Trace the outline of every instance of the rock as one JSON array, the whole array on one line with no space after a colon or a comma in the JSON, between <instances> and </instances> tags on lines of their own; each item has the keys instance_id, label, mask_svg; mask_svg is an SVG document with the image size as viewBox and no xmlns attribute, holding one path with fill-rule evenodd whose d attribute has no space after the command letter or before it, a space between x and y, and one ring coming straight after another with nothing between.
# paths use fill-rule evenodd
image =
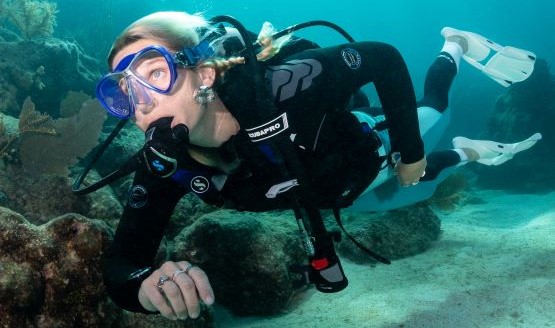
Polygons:
<instances>
[{"instance_id":1,"label":"rock","mask_svg":"<svg viewBox=\"0 0 555 328\"><path fill-rule=\"evenodd\" d=\"M220 210L199 217L191 226L184 229L175 239L174 251L171 257L175 260L188 260L202 268L207 274L214 289L217 302L239 315L274 315L285 310L301 292L293 287L296 276L290 273L289 266L297 264L304 264L307 260L299 238L296 224L292 214L284 212L255 213ZM424 204L404 209L370 215L366 214L345 214L345 220L349 232L359 241L381 255L393 260L417 254L426 250L440 235L440 219ZM346 239L338 245L339 254L358 263L368 263L374 261ZM332 229L331 221L327 228Z\"/></svg>"},{"instance_id":2,"label":"rock","mask_svg":"<svg viewBox=\"0 0 555 328\"><path fill-rule=\"evenodd\" d=\"M533 74L526 80L510 87L507 92L498 99L494 110L489 120L487 130L482 138L511 143L523 140L538 132L542 133L543 137L532 149L516 155L514 159L500 166L490 167L481 165L474 168L478 175L478 183L485 188L494 189L506 189L526 193L540 193L552 190L555 180L552 164L555 160L555 130L552 125L555 120L555 79L549 71L549 66L545 60L537 59Z\"/></svg>"},{"instance_id":3,"label":"rock","mask_svg":"<svg viewBox=\"0 0 555 328\"><path fill-rule=\"evenodd\" d=\"M45 40L33 41L0 42L0 53L2 53L2 60L0 60L0 93L7 102L3 111L13 116L17 116L24 99L30 95L40 112L45 112L55 118L59 117L60 103L69 90L82 91L88 94L93 94L96 81L100 75L100 63L84 53L80 46L73 42L54 38L50 38Z\"/></svg>"},{"instance_id":4,"label":"rock","mask_svg":"<svg viewBox=\"0 0 555 328\"><path fill-rule=\"evenodd\" d=\"M99 219L107 222L114 227L120 217L123 207L115 198L110 188L105 188L86 196L75 196L71 190L73 181L67 177L49 175L29 176L18 166L12 166L6 170L0 170L0 190L5 196L4 206L9 208L21 214L34 224L40 224L45 223L54 218L67 213L78 213L88 217Z\"/></svg>"},{"instance_id":5,"label":"rock","mask_svg":"<svg viewBox=\"0 0 555 328\"><path fill-rule=\"evenodd\" d=\"M220 210L202 216L190 226L182 231L175 239L175 249L172 257L176 260L188 260L205 270L212 284L217 301L239 315L272 315L284 310L296 293L292 279L296 278L289 273L289 265L304 263L306 259L298 234L293 214L276 212L260 213L239 212L228 210Z\"/></svg>"},{"instance_id":6,"label":"rock","mask_svg":"<svg viewBox=\"0 0 555 328\"><path fill-rule=\"evenodd\" d=\"M6 208L0 208L0 327L86 327L90 328L119 327L132 327L136 328L165 327L200 328L213 327L213 316L209 309L203 310L201 318L195 320L171 321L159 315L146 315L131 313L120 309L111 302L106 293L102 278L102 257L112 238L112 231L103 221L92 220L76 214L63 215L41 226L35 226L20 215Z\"/></svg>"},{"instance_id":7,"label":"rock","mask_svg":"<svg viewBox=\"0 0 555 328\"><path fill-rule=\"evenodd\" d=\"M109 241L109 231L106 225L96 220L90 220L78 215L67 215L59 217L40 227L34 226L22 216L5 208L0 208L0 269L2 273L0 281L0 327L23 327L30 326L53 327L73 327L77 326L96 327L110 326L115 318L111 314L116 310L105 294L101 271L101 257Z\"/></svg>"},{"instance_id":8,"label":"rock","mask_svg":"<svg viewBox=\"0 0 555 328\"><path fill-rule=\"evenodd\" d=\"M39 272L33 270L29 263L18 263L3 259L0 262L0 293L2 299L9 300L13 305L14 310L24 311L27 308L35 308L39 306L43 295L35 291L44 290L44 283L41 279ZM1 303L5 306L4 302Z\"/></svg>"},{"instance_id":9,"label":"rock","mask_svg":"<svg viewBox=\"0 0 555 328\"><path fill-rule=\"evenodd\" d=\"M395 210L377 213L345 213L343 220L347 230L356 240L378 254L390 260L395 260L421 253L428 249L440 236L440 219L427 205L421 204ZM376 261L361 250L348 239L344 238L337 248L340 255L358 263L375 263Z\"/></svg>"}]
</instances>

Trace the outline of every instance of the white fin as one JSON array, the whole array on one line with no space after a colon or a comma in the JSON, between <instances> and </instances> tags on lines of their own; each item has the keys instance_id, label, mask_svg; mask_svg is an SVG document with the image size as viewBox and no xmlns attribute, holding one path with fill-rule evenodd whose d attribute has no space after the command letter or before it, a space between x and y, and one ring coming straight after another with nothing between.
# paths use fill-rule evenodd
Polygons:
<instances>
[{"instance_id":1,"label":"white fin","mask_svg":"<svg viewBox=\"0 0 555 328\"><path fill-rule=\"evenodd\" d=\"M476 33L459 30L448 27L442 29L441 33L446 39L453 36L459 36L465 39L468 45L468 49L462 58L497 82L506 87L526 79L532 74L537 55L529 51L513 47L500 45Z\"/></svg>"},{"instance_id":2,"label":"white fin","mask_svg":"<svg viewBox=\"0 0 555 328\"><path fill-rule=\"evenodd\" d=\"M515 154L531 148L539 140L543 137L540 133L535 133L530 137L520 142L510 144L506 144L487 140L474 140L463 137L455 137L452 142L454 147L459 149L466 148L472 149L479 154L479 159L476 161L482 164L495 166L500 165L513 158Z\"/></svg>"}]
</instances>

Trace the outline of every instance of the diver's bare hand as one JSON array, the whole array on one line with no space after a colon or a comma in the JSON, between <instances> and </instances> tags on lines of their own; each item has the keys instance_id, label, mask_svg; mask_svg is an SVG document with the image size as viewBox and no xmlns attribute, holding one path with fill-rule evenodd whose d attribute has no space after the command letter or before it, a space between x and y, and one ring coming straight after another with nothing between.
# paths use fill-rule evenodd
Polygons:
<instances>
[{"instance_id":1,"label":"diver's bare hand","mask_svg":"<svg viewBox=\"0 0 555 328\"><path fill-rule=\"evenodd\" d=\"M141 305L146 309L150 311L158 311L165 317L173 320L191 318L197 318L200 314L201 307L200 302L210 305L214 303L214 294L207 276L203 270L196 266L192 266L189 262L185 261L177 262L167 261L142 282L138 295Z\"/></svg>"},{"instance_id":2,"label":"diver's bare hand","mask_svg":"<svg viewBox=\"0 0 555 328\"><path fill-rule=\"evenodd\" d=\"M424 176L427 162L425 157L420 160L414 163L408 164L403 163L400 159L395 166L395 171L397 175L400 184L405 187L419 183L420 178Z\"/></svg>"}]
</instances>

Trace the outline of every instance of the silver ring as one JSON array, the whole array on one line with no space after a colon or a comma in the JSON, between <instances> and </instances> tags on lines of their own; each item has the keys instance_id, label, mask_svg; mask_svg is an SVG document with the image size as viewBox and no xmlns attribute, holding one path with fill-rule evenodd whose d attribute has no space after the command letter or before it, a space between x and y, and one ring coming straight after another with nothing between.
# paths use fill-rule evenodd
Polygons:
<instances>
[{"instance_id":1,"label":"silver ring","mask_svg":"<svg viewBox=\"0 0 555 328\"><path fill-rule=\"evenodd\" d=\"M174 281L175 281L175 279L178 275L183 273L188 274L190 270L195 266L190 263L184 268L186 269L180 269L176 270L172 276L171 280Z\"/></svg>"},{"instance_id":2,"label":"silver ring","mask_svg":"<svg viewBox=\"0 0 555 328\"><path fill-rule=\"evenodd\" d=\"M412 182L411 185L413 185L413 186L418 184L420 182L418 181L414 182Z\"/></svg>"},{"instance_id":3,"label":"silver ring","mask_svg":"<svg viewBox=\"0 0 555 328\"><path fill-rule=\"evenodd\" d=\"M188 274L191 269L195 267L193 264L189 263L185 268L183 271L184 271L184 273Z\"/></svg>"},{"instance_id":4,"label":"silver ring","mask_svg":"<svg viewBox=\"0 0 555 328\"><path fill-rule=\"evenodd\" d=\"M186 273L186 270L185 270L180 269L176 270L172 276L171 280L174 281L175 281L175 279L179 274Z\"/></svg>"},{"instance_id":5,"label":"silver ring","mask_svg":"<svg viewBox=\"0 0 555 328\"><path fill-rule=\"evenodd\" d=\"M162 288L165 282L170 280L170 278L164 275L160 275L157 285L158 288L161 293L163 293L163 288Z\"/></svg>"}]
</instances>

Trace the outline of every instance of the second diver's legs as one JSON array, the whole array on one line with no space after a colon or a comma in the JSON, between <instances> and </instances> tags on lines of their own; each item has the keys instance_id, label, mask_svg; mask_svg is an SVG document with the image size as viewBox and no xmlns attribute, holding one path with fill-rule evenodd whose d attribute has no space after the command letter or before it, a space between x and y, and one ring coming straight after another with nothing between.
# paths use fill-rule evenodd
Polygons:
<instances>
[{"instance_id":1,"label":"second diver's legs","mask_svg":"<svg viewBox=\"0 0 555 328\"><path fill-rule=\"evenodd\" d=\"M424 140L428 161L428 166L425 176L421 179L422 183L408 188L401 188L395 179L391 179L393 171L390 165L386 165L377 178L365 192L356 200L351 208L355 210L370 211L380 211L394 209L421 201L430 198L433 194L438 184L453 172L459 166L476 160L481 164L480 157L486 154L488 158L496 152L486 152L480 147L474 149L474 145L489 146L491 142L476 141L470 146L458 148L462 139L458 139L459 144L454 144L454 149L435 152L431 152L435 147L442 136L449 122L448 97L450 87L456 75L461 58L469 47L465 39L454 36L446 36L446 40L441 52L429 69L426 78L424 96L418 104L418 114L421 134ZM514 144L500 144L511 150L511 155L530 147L542 136L535 135L524 141ZM509 159L513 157L503 154L495 158ZM387 134L380 133L381 139L387 139ZM390 148L381 150L389 154ZM389 145L388 139L384 141L384 145ZM366 121L360 117L361 121Z\"/></svg>"},{"instance_id":2,"label":"second diver's legs","mask_svg":"<svg viewBox=\"0 0 555 328\"><path fill-rule=\"evenodd\" d=\"M420 130L424 143L426 154L434 149L442 137L450 122L450 114L448 110L449 96L450 87L458 71L458 67L462 56L464 52L463 48L464 44L460 44L450 40L446 40L440 52L428 70L425 80L424 89L424 96L418 103L418 114Z\"/></svg>"},{"instance_id":3,"label":"second diver's legs","mask_svg":"<svg viewBox=\"0 0 555 328\"><path fill-rule=\"evenodd\" d=\"M427 155L428 163L425 174L417 185L405 188L400 186L396 179L389 179L373 190L368 190L356 200L350 208L355 211L378 211L391 210L426 200L433 196L438 184L443 181L460 166L470 162L476 162L487 165L499 165L513 158L514 155L530 148L542 138L541 134L537 133L520 142L507 144L486 140L475 140L459 137L453 139L454 149L433 152Z\"/></svg>"},{"instance_id":4,"label":"second diver's legs","mask_svg":"<svg viewBox=\"0 0 555 328\"><path fill-rule=\"evenodd\" d=\"M433 152L427 156L428 160L428 165L426 169L426 174L420 181L442 180L437 178L442 171L449 168L463 165L470 162L477 162L481 164L493 166L501 165L511 159L517 154L534 146L542 137L541 133L536 133L526 139L515 143L503 143L487 140L476 140L463 137L457 137L453 138L453 149Z\"/></svg>"},{"instance_id":5,"label":"second diver's legs","mask_svg":"<svg viewBox=\"0 0 555 328\"><path fill-rule=\"evenodd\" d=\"M418 116L420 127L420 132L424 140L424 143L427 153L431 151L436 146L449 122L449 116L444 114L448 107L448 96L451 85L457 73L459 64L463 53L463 46L447 39L442 49L428 70L425 81L424 90L424 96L418 103ZM394 170L387 162L383 162L383 168L365 192L373 189L382 184L394 175ZM359 111L352 111L358 120L366 123L373 129L377 124L384 119L383 115L376 116L372 116L365 112ZM387 156L391 150L388 133L385 130L377 131L378 136L382 142L382 146L379 150L381 156ZM432 164L428 158L428 165L434 165L439 168L444 165L434 164L434 157L432 157ZM449 165L455 165L459 162L452 164L448 161Z\"/></svg>"}]
</instances>

